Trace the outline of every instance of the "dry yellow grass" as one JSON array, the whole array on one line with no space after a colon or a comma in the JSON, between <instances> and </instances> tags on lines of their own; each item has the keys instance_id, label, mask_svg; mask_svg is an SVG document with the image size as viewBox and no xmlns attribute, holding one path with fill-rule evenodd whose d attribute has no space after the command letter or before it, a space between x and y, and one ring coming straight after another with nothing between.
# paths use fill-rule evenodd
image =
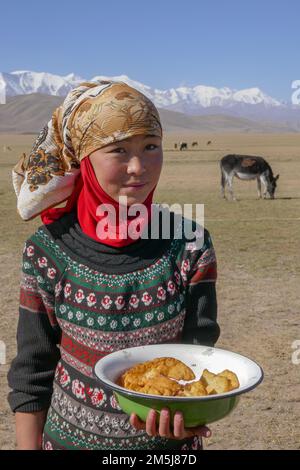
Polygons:
<instances>
[{"instance_id":1,"label":"dry yellow grass","mask_svg":"<svg viewBox=\"0 0 300 470\"><path fill-rule=\"evenodd\" d=\"M218 290L219 320L222 332L217 346L236 351L251 357L261 364L265 372L265 380L258 388L241 399L238 409L226 419L212 425L213 436L206 443L207 449L300 449L300 391L299 378L300 366L293 365L291 360L293 340L300 339L299 319L300 303L298 292L300 272L300 136L296 134L286 135L222 135L170 134L165 136L164 147L165 162L160 182L156 192L155 201L169 203L205 203L205 224L212 236L218 257ZM18 218L15 208L15 199L10 180L11 167L21 153L30 149L34 136L2 136L0 138L0 218L1 222L0 245L1 339L7 343L8 364L1 367L0 449L14 449L13 417L6 402L7 387L6 374L16 349L15 336L18 313L19 272L23 243L41 221L23 222ZM231 152L263 156L268 160L276 174L280 173L276 200L257 200L256 182L234 181L235 192L240 201L230 202L222 200L219 195L220 179L218 161L224 155ZM174 151L174 143L182 140L190 143L196 139L199 143L199 149L191 151ZM11 145L12 152L2 153L3 145ZM212 140L212 145L206 146L207 140Z\"/></svg>"}]
</instances>

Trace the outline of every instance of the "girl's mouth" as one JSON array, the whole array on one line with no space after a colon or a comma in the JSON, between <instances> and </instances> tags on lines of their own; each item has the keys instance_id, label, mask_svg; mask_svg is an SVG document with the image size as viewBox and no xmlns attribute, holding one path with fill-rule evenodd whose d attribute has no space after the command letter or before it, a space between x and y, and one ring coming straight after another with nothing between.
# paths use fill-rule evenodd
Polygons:
<instances>
[{"instance_id":1,"label":"girl's mouth","mask_svg":"<svg viewBox=\"0 0 300 470\"><path fill-rule=\"evenodd\" d=\"M145 186L147 184L145 183L139 183L137 184L125 185L126 188L131 189L132 189L136 190L141 188Z\"/></svg>"}]
</instances>

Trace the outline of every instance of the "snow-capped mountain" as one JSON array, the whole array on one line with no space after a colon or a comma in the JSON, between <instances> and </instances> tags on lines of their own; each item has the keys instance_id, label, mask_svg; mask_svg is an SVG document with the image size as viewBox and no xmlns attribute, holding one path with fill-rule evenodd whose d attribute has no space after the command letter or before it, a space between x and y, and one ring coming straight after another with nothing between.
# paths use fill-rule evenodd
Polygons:
<instances>
[{"instance_id":1,"label":"snow-capped mountain","mask_svg":"<svg viewBox=\"0 0 300 470\"><path fill-rule=\"evenodd\" d=\"M92 81L112 79L113 80L121 80L138 89L152 100L153 100L156 106L166 108L170 108L183 102L187 104L192 108L199 107L207 108L213 106L229 106L237 103L254 104L263 104L267 106L280 106L282 103L264 93L258 88L253 88L241 90L232 90L226 87L220 89L213 87L201 85L193 87L183 87L173 88L166 90L161 90L152 88L137 81L134 81L125 75L110 77L101 75L93 77Z\"/></svg>"},{"instance_id":2,"label":"snow-capped mountain","mask_svg":"<svg viewBox=\"0 0 300 470\"><path fill-rule=\"evenodd\" d=\"M92 78L91 81L106 80L110 80L123 81L136 88L153 100L158 107L166 107L177 105L182 102L187 103L193 107L200 106L205 108L213 106L229 106L236 103L255 104L263 104L267 106L280 106L282 103L264 93L258 88L253 88L241 90L233 90L227 87L218 89L214 87L200 85L193 87L181 87L164 90L153 88L137 81L131 80L128 76L124 75L110 77L101 75ZM57 96L63 96L67 94L70 89L86 79L78 76L72 73L68 75L63 76L42 72L35 72L27 71L14 71L10 73L0 73L0 84L1 88L6 90L6 96L13 96L21 94L42 93Z\"/></svg>"},{"instance_id":3,"label":"snow-capped mountain","mask_svg":"<svg viewBox=\"0 0 300 470\"><path fill-rule=\"evenodd\" d=\"M37 93L63 97L73 88L81 82L86 80L95 81L106 80L123 81L139 90L151 99L157 107L192 115L224 114L260 120L265 119L288 122L291 120L300 126L300 106L291 105L275 99L256 87L239 90L232 89L228 87L219 88L202 85L192 87L182 86L165 90L154 88L137 81L130 79L127 75L111 76L100 75L92 78L83 78L71 73L65 76L42 72L25 71L6 73L0 73L0 102L4 103L7 98L20 95Z\"/></svg>"},{"instance_id":4,"label":"snow-capped mountain","mask_svg":"<svg viewBox=\"0 0 300 470\"><path fill-rule=\"evenodd\" d=\"M42 72L22 71L15 71L10 73L0 73L0 91L2 88L2 95L5 90L6 97L14 96L24 94L38 93L59 96L64 96L74 87L83 80L83 79L73 74L62 76Z\"/></svg>"}]
</instances>

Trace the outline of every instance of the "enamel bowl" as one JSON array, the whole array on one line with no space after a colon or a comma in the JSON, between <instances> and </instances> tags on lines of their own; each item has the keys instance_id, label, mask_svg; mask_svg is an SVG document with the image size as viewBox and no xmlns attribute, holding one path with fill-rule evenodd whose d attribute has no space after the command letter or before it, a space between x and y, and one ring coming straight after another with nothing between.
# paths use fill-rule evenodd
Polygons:
<instances>
[{"instance_id":1,"label":"enamel bowl","mask_svg":"<svg viewBox=\"0 0 300 470\"><path fill-rule=\"evenodd\" d=\"M117 351L106 356L97 362L94 368L94 374L99 382L113 391L120 407L126 414L136 413L141 420L145 421L150 409L155 409L159 413L162 408L169 408L172 419L176 410L182 411L184 418L185 427L194 427L218 421L228 415L236 406L241 395L252 390L263 381L263 372L260 366L252 360L237 353L217 348L197 345L175 344L167 344L140 346ZM222 394L199 397L170 397L144 394L126 389L116 384L122 373L136 364L151 360L160 357L173 357L183 362L192 369L197 379L193 380L199 380L205 368L214 373L218 373L226 369L233 371L238 377L240 384L240 388Z\"/></svg>"}]
</instances>

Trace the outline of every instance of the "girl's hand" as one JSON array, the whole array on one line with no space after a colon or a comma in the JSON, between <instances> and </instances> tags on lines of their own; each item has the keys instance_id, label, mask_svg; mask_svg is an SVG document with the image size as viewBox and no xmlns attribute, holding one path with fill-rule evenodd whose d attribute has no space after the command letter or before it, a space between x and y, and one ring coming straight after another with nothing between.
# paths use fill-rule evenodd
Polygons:
<instances>
[{"instance_id":1,"label":"girl's hand","mask_svg":"<svg viewBox=\"0 0 300 470\"><path fill-rule=\"evenodd\" d=\"M211 437L211 431L205 426L184 429L184 419L182 413L178 411L174 414L173 433L170 429L170 413L168 409L161 409L158 428L157 430L156 419L157 412L152 409L149 412L145 423L138 418L136 414L131 414L130 419L130 424L139 430L145 429L149 436L158 436L176 440L180 440L194 436Z\"/></svg>"}]
</instances>

